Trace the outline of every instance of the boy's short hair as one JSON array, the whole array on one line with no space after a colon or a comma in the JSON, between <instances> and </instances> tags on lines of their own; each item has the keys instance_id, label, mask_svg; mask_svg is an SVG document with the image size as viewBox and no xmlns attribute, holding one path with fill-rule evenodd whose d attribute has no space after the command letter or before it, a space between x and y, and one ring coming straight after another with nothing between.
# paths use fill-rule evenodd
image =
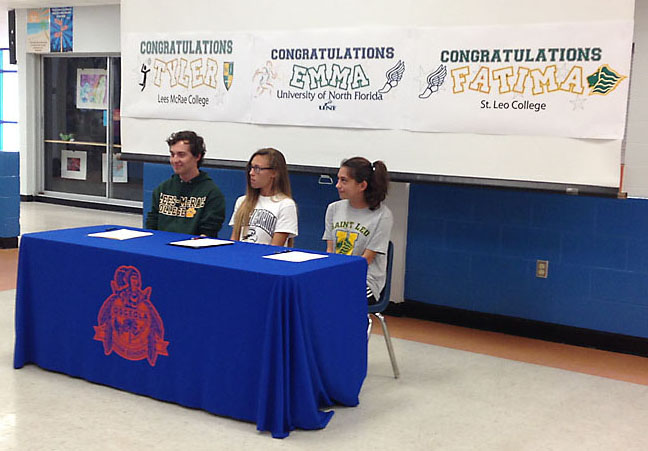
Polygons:
<instances>
[{"instance_id":1,"label":"boy's short hair","mask_svg":"<svg viewBox=\"0 0 648 451\"><path fill-rule=\"evenodd\" d=\"M197 166L200 167L203 161L206 151L206 147L203 138L192 131L185 130L172 133L166 141L169 146L170 147L179 142L187 142L190 147L190 151L194 157L200 156Z\"/></svg>"}]
</instances>

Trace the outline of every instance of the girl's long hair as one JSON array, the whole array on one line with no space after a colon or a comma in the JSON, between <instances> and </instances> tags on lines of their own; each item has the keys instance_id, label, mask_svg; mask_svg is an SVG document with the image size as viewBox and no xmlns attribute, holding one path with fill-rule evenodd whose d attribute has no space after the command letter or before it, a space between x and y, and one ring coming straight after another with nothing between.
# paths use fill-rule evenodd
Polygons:
<instances>
[{"instance_id":1,"label":"girl's long hair","mask_svg":"<svg viewBox=\"0 0 648 451\"><path fill-rule=\"evenodd\" d=\"M373 163L362 157L354 157L342 162L342 167L348 168L351 177L359 183L367 181L367 187L364 193L365 200L369 206L370 211L378 208L387 195L389 186L389 175L386 166L383 161L378 160Z\"/></svg>"},{"instance_id":2,"label":"girl's long hair","mask_svg":"<svg viewBox=\"0 0 648 451\"><path fill-rule=\"evenodd\" d=\"M246 177L247 185L245 198L237 211L234 221L233 231L235 237L240 237L242 232L247 234L247 226L249 223L250 217L258 201L260 194L260 189L256 189L251 186L250 175L251 164L255 156L260 155L264 155L268 156L269 166L274 169L276 175L273 179L273 183L271 189L271 194L279 200L286 198L292 198L290 182L286 162L284 156L279 150L272 148L264 148L256 151L250 158L246 167ZM292 245L292 237L289 241L289 245Z\"/></svg>"}]
</instances>

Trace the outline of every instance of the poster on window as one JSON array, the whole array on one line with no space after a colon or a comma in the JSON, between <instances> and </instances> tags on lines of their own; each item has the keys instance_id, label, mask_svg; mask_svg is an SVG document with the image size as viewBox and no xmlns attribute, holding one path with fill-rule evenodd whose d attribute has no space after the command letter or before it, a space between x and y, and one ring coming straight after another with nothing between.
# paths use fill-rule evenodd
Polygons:
<instances>
[{"instance_id":1,"label":"poster on window","mask_svg":"<svg viewBox=\"0 0 648 451\"><path fill-rule=\"evenodd\" d=\"M102 109L104 110L108 108L107 73L105 69L80 69L77 69L77 108L82 109Z\"/></svg>"},{"instance_id":2,"label":"poster on window","mask_svg":"<svg viewBox=\"0 0 648 451\"><path fill-rule=\"evenodd\" d=\"M73 7L52 7L50 10L50 50L52 53L73 52Z\"/></svg>"},{"instance_id":3,"label":"poster on window","mask_svg":"<svg viewBox=\"0 0 648 451\"><path fill-rule=\"evenodd\" d=\"M50 12L49 8L39 8L37 9L29 9L27 12L27 41L26 51L29 53L46 53L50 51L50 29L49 24L50 16Z\"/></svg>"},{"instance_id":4,"label":"poster on window","mask_svg":"<svg viewBox=\"0 0 648 451\"><path fill-rule=\"evenodd\" d=\"M114 154L112 160L113 166L113 170L112 183L128 183L128 166L127 161L123 161L119 159ZM108 179L106 159L103 153L102 160L102 180L105 184Z\"/></svg>"},{"instance_id":5,"label":"poster on window","mask_svg":"<svg viewBox=\"0 0 648 451\"><path fill-rule=\"evenodd\" d=\"M61 150L61 177L67 179L86 180L87 176L87 151Z\"/></svg>"}]
</instances>

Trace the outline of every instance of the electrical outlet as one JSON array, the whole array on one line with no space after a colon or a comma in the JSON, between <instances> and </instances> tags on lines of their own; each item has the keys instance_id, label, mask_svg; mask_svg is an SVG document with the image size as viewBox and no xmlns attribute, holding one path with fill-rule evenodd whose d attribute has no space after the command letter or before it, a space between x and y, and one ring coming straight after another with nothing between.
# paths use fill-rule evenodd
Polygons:
<instances>
[{"instance_id":1,"label":"electrical outlet","mask_svg":"<svg viewBox=\"0 0 648 451\"><path fill-rule=\"evenodd\" d=\"M547 278L548 276L548 267L549 263L548 260L537 260L536 263L536 277L539 278Z\"/></svg>"}]
</instances>

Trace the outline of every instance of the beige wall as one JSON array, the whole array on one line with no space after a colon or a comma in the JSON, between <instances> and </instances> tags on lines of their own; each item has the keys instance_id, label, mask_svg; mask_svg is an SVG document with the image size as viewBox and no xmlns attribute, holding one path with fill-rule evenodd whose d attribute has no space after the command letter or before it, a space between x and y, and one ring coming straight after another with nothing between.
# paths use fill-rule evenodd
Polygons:
<instances>
[{"instance_id":1,"label":"beige wall","mask_svg":"<svg viewBox=\"0 0 648 451\"><path fill-rule=\"evenodd\" d=\"M639 0L636 2L634 36L634 53L628 115L626 129L625 162L626 166L623 190L631 197L648 198L648 0Z\"/></svg>"}]
</instances>

